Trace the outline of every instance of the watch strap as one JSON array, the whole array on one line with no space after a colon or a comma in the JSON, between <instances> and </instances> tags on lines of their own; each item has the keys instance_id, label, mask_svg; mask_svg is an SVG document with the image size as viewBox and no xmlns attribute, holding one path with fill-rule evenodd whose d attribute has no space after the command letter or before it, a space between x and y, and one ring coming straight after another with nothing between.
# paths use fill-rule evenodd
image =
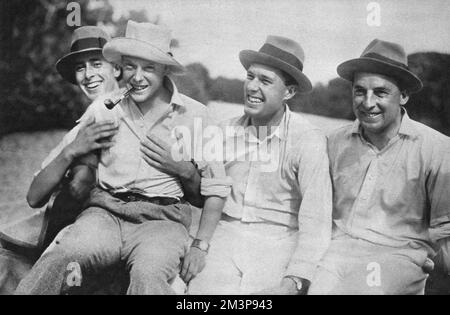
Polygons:
<instances>
[{"instance_id":1,"label":"watch strap","mask_svg":"<svg viewBox=\"0 0 450 315\"><path fill-rule=\"evenodd\" d=\"M191 245L191 247L195 247L203 251L208 252L209 250L210 244L206 241L198 239L194 239Z\"/></svg>"}]
</instances>

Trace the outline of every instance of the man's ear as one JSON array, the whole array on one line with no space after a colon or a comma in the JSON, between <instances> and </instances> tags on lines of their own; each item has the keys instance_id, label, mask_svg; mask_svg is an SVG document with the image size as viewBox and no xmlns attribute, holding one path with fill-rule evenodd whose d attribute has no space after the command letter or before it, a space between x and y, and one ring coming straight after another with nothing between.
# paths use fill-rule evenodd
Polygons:
<instances>
[{"instance_id":1,"label":"man's ear","mask_svg":"<svg viewBox=\"0 0 450 315\"><path fill-rule=\"evenodd\" d=\"M297 92L297 86L295 85L289 85L286 87L286 91L284 96L284 100L287 101L293 98Z\"/></svg>"},{"instance_id":2,"label":"man's ear","mask_svg":"<svg viewBox=\"0 0 450 315\"><path fill-rule=\"evenodd\" d=\"M402 106L406 104L409 100L409 95L407 91L406 90L402 92L400 96L400 105L402 105Z\"/></svg>"}]
</instances>

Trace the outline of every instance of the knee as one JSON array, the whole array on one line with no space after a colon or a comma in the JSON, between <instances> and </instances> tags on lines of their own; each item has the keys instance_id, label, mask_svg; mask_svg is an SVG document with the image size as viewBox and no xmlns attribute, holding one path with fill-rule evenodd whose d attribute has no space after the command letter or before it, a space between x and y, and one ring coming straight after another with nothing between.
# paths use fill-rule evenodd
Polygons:
<instances>
[{"instance_id":1,"label":"knee","mask_svg":"<svg viewBox=\"0 0 450 315\"><path fill-rule=\"evenodd\" d=\"M133 260L131 266L130 277L141 277L144 279L150 279L156 281L170 281L179 273L180 269L181 258L184 252L181 250L171 250L160 248L154 248L152 249L146 248L146 250L139 252Z\"/></svg>"},{"instance_id":2,"label":"knee","mask_svg":"<svg viewBox=\"0 0 450 315\"><path fill-rule=\"evenodd\" d=\"M78 262L82 259L81 248L74 242L66 242L65 241L63 245L59 240L54 240L45 251L40 258L47 261L49 260L54 263L63 262L67 263L74 262Z\"/></svg>"},{"instance_id":3,"label":"knee","mask_svg":"<svg viewBox=\"0 0 450 315\"><path fill-rule=\"evenodd\" d=\"M55 263L60 262L70 263L71 262L76 262L80 264L80 265L84 265L90 255L90 252L92 252L92 246L88 246L73 234L69 226L69 230L63 230L55 239L44 252L42 255L43 259L54 261Z\"/></svg>"},{"instance_id":4,"label":"knee","mask_svg":"<svg viewBox=\"0 0 450 315\"><path fill-rule=\"evenodd\" d=\"M171 274L168 270L159 266L153 266L147 262L147 264L135 263L132 267L130 271L130 285L127 294L134 295L152 295L156 294L161 295L174 294L176 293L170 284L171 280L177 275L175 273Z\"/></svg>"},{"instance_id":5,"label":"knee","mask_svg":"<svg viewBox=\"0 0 450 315\"><path fill-rule=\"evenodd\" d=\"M144 246L147 244L141 244L140 248L134 253L134 257L130 262L131 268L130 275L136 274L146 278L163 279L166 281L173 279L180 270L181 259L184 254L184 246L182 243L175 245L166 243L165 246L158 245L156 246Z\"/></svg>"},{"instance_id":6,"label":"knee","mask_svg":"<svg viewBox=\"0 0 450 315\"><path fill-rule=\"evenodd\" d=\"M171 269L168 265L160 264L153 264L149 261L145 262L140 262L134 263L130 271L130 278L133 282L140 281L144 281L152 283L163 282L167 282L176 276L176 270Z\"/></svg>"}]
</instances>

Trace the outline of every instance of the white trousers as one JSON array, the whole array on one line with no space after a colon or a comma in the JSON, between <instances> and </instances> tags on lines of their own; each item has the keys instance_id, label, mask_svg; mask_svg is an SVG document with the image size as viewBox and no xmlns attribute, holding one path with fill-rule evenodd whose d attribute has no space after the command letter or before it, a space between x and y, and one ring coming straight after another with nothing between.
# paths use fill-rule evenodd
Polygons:
<instances>
[{"instance_id":1,"label":"white trousers","mask_svg":"<svg viewBox=\"0 0 450 315\"><path fill-rule=\"evenodd\" d=\"M206 265L203 271L189 283L188 294L201 295L219 295L250 294L279 285L296 246L298 234L296 230L289 229L286 227L263 223L242 223L238 221L231 221L220 220L212 240L209 253L206 259Z\"/></svg>"}]
</instances>

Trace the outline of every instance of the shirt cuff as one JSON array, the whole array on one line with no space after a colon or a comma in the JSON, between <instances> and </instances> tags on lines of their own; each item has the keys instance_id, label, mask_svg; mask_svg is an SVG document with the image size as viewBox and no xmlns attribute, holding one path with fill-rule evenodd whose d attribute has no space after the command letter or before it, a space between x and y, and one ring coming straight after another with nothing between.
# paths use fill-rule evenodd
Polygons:
<instances>
[{"instance_id":1,"label":"shirt cuff","mask_svg":"<svg viewBox=\"0 0 450 315\"><path fill-rule=\"evenodd\" d=\"M438 266L442 268L442 269L446 274L450 275L450 239L444 239L439 242L440 248L440 249L436 258L436 262Z\"/></svg>"},{"instance_id":2,"label":"shirt cuff","mask_svg":"<svg viewBox=\"0 0 450 315\"><path fill-rule=\"evenodd\" d=\"M308 280L312 282L314 276L317 269L317 264L305 262L300 262L298 263L291 263L288 267L284 275L284 277L289 276L294 276Z\"/></svg>"},{"instance_id":3,"label":"shirt cuff","mask_svg":"<svg viewBox=\"0 0 450 315\"><path fill-rule=\"evenodd\" d=\"M438 226L430 228L429 231L431 240L434 242L436 242L442 239L445 239L450 237L450 222L446 223L448 224L442 224Z\"/></svg>"},{"instance_id":4,"label":"shirt cuff","mask_svg":"<svg viewBox=\"0 0 450 315\"><path fill-rule=\"evenodd\" d=\"M448 226L450 226L450 214L446 214L436 218L431 218L430 223L430 228L442 229L443 226L446 226L448 230Z\"/></svg>"},{"instance_id":5,"label":"shirt cuff","mask_svg":"<svg viewBox=\"0 0 450 315\"><path fill-rule=\"evenodd\" d=\"M223 178L219 178L221 179L213 178L202 178L201 183L201 195L206 196L204 197L211 196L215 196L223 198L225 198L230 194L232 182L230 177L227 177Z\"/></svg>"}]
</instances>

